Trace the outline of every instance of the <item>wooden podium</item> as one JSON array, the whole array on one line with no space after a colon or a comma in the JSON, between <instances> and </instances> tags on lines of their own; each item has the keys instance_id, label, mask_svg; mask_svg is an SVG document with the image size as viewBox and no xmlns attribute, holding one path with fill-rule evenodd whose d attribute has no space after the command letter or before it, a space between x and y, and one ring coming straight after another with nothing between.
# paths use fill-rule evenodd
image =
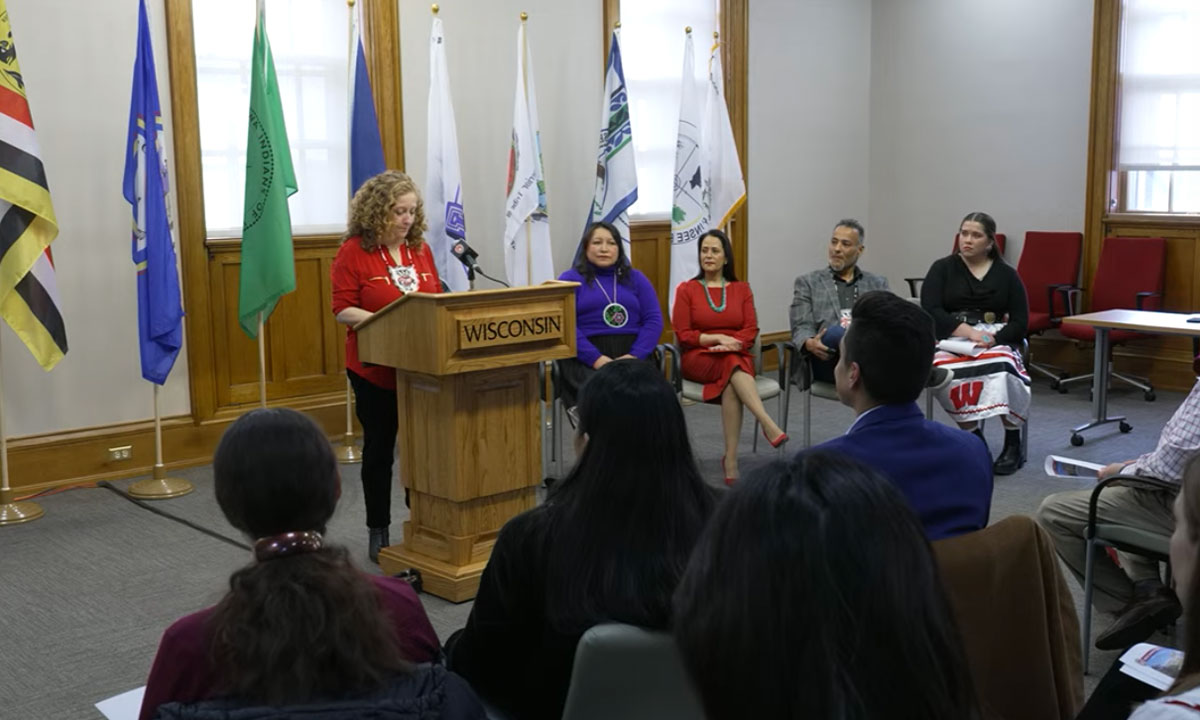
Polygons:
<instances>
[{"instance_id":1,"label":"wooden podium","mask_svg":"<svg viewBox=\"0 0 1200 720\"><path fill-rule=\"evenodd\" d=\"M379 566L390 575L411 567L420 570L425 591L456 603L473 598L499 530L508 519L536 505L536 487L542 480L541 435L537 362L576 356L575 283L552 281L539 286L445 294L409 293L356 326L360 360L397 368L399 474L402 485L410 490L410 519L403 524L403 542L380 551Z\"/></svg>"}]
</instances>

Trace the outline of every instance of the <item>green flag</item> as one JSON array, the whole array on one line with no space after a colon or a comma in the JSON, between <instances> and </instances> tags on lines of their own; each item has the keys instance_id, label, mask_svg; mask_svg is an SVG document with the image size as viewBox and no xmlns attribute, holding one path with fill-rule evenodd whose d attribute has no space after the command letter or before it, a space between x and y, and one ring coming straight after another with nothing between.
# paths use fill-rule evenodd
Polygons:
<instances>
[{"instance_id":1,"label":"green flag","mask_svg":"<svg viewBox=\"0 0 1200 720\"><path fill-rule=\"evenodd\" d=\"M251 68L251 90L238 314L241 327L252 339L257 337L259 312L265 322L281 296L296 289L290 217L287 198L297 191L273 61L265 25L265 15L260 2L256 25Z\"/></svg>"}]
</instances>

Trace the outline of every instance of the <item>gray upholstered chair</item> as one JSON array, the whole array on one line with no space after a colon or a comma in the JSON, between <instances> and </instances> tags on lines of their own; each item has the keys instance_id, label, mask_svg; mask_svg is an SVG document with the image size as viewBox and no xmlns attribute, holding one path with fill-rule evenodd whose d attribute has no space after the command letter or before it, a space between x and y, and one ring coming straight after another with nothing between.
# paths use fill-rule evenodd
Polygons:
<instances>
[{"instance_id":1,"label":"gray upholstered chair","mask_svg":"<svg viewBox=\"0 0 1200 720\"><path fill-rule=\"evenodd\" d=\"M1088 673L1088 664L1092 609L1093 573L1096 550L1110 547L1125 552L1155 559L1166 564L1166 585L1170 585L1169 547L1170 534L1159 533L1114 522L1097 522L1097 504L1101 493L1107 488L1113 486L1133 487L1163 492L1174 496L1181 489L1178 484L1151 477L1114 475L1098 482L1093 491L1089 502L1088 521L1085 531L1086 555L1085 559L1083 617L1081 631L1081 641L1084 673Z\"/></svg>"},{"instance_id":2,"label":"gray upholstered chair","mask_svg":"<svg viewBox=\"0 0 1200 720\"><path fill-rule=\"evenodd\" d=\"M615 623L593 626L582 637L576 649L574 665L562 720L705 720L699 699L692 686L673 638L667 632L653 631L629 625Z\"/></svg>"}]
</instances>

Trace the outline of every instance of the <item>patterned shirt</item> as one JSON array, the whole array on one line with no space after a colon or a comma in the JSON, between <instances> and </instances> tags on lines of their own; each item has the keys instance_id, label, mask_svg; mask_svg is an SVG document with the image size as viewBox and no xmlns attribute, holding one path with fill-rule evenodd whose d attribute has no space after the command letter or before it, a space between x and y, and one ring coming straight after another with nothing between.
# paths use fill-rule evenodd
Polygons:
<instances>
[{"instance_id":1,"label":"patterned shirt","mask_svg":"<svg viewBox=\"0 0 1200 720\"><path fill-rule=\"evenodd\" d=\"M1200 451L1200 380L1197 380L1190 393L1164 427L1155 450L1143 455L1122 470L1122 474L1145 475L1177 483L1181 481L1186 463Z\"/></svg>"}]
</instances>

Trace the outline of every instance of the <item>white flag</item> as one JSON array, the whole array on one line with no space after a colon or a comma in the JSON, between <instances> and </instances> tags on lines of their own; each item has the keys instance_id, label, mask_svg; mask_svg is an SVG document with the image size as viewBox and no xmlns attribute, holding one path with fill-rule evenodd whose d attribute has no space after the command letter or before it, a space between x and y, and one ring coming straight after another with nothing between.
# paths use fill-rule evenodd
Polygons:
<instances>
[{"instance_id":1,"label":"white flag","mask_svg":"<svg viewBox=\"0 0 1200 720\"><path fill-rule=\"evenodd\" d=\"M700 95L694 72L694 54L692 36L688 33L685 40L681 101L675 162L674 191L671 224L671 251L669 300L672 310L678 285L695 276L699 270L697 250L698 238L711 227L706 199L708 178L704 152L701 143L702 137Z\"/></svg>"},{"instance_id":2,"label":"white flag","mask_svg":"<svg viewBox=\"0 0 1200 720\"><path fill-rule=\"evenodd\" d=\"M626 255L630 255L628 209L638 198L636 170L631 130L627 90L624 77L617 31L613 31L606 75L601 117L595 191L591 213L591 222L602 221L609 222L617 228L624 240Z\"/></svg>"},{"instance_id":3,"label":"white flag","mask_svg":"<svg viewBox=\"0 0 1200 720\"><path fill-rule=\"evenodd\" d=\"M518 35L517 75L512 136L509 155L507 193L505 213L504 253L508 280L514 286L539 284L554 278L545 184L536 107L536 96L531 57L525 38L525 25L522 21Z\"/></svg>"},{"instance_id":4,"label":"white flag","mask_svg":"<svg viewBox=\"0 0 1200 720\"><path fill-rule=\"evenodd\" d=\"M707 161L709 189L707 204L713 227L723 228L745 201L746 190L723 89L724 76L720 56L720 44L715 41L711 50L704 125L702 133L702 145Z\"/></svg>"},{"instance_id":5,"label":"white flag","mask_svg":"<svg viewBox=\"0 0 1200 720\"><path fill-rule=\"evenodd\" d=\"M466 291L469 287L466 269L452 254L453 243L465 239L465 222L455 121L446 60L442 21L435 16L432 23L430 53L430 85L428 107L427 179L425 185L429 243L439 274L451 291Z\"/></svg>"}]
</instances>

